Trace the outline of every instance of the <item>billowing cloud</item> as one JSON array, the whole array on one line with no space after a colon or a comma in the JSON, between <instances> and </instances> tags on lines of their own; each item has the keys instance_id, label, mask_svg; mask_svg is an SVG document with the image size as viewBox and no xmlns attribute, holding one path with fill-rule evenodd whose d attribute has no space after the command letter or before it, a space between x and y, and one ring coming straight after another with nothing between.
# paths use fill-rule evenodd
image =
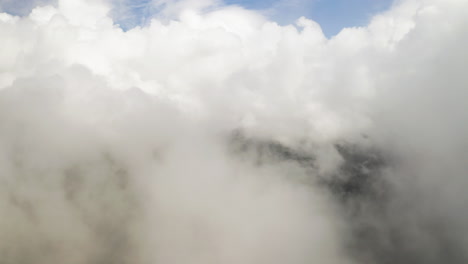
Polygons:
<instances>
[{"instance_id":1,"label":"billowing cloud","mask_svg":"<svg viewBox=\"0 0 468 264\"><path fill-rule=\"evenodd\" d=\"M0 235L1 263L280 263L377 263L467 263L468 198L463 187L467 186L468 116L465 107L467 77L463 70L468 57L465 46L468 40L467 0L408 0L396 2L391 9L374 17L367 27L347 28L331 39L325 38L319 24L306 18L299 18L295 25L280 26L256 12L214 1L154 1L162 13L143 26L124 31L115 22L117 1L60 0L54 5L39 5L24 17L0 13Z\"/></svg>"}]
</instances>

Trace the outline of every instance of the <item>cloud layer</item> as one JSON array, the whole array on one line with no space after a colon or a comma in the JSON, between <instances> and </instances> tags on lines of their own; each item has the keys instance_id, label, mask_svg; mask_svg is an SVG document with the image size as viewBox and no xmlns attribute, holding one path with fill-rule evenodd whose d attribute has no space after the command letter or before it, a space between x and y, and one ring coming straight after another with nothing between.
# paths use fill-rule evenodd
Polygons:
<instances>
[{"instance_id":1,"label":"cloud layer","mask_svg":"<svg viewBox=\"0 0 468 264\"><path fill-rule=\"evenodd\" d=\"M123 31L110 17L116 14L110 1L59 0L56 6L39 6L23 17L0 13L0 235L1 263L258 263L325 263L467 263L468 219L467 201L468 116L465 107L467 77L464 70L468 55L465 47L468 40L467 0L408 0L396 2L390 10L374 17L367 27L346 29L328 40L316 22L300 17L295 25L281 26L253 11L212 1L159 1L160 14L145 26Z\"/></svg>"}]
</instances>

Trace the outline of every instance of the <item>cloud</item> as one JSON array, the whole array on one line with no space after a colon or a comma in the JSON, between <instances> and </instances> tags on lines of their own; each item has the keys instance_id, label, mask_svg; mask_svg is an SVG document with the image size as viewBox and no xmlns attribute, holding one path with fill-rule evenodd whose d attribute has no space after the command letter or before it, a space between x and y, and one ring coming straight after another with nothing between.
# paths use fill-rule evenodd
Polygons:
<instances>
[{"instance_id":1,"label":"cloud","mask_svg":"<svg viewBox=\"0 0 468 264\"><path fill-rule=\"evenodd\" d=\"M143 26L124 31L116 23L116 2L73 0L61 0L54 6L37 6L26 17L0 13L0 213L0 248L3 263L326 263L466 263L466 193L467 121L464 65L468 58L464 45L467 41L466 0L405 0L373 18L368 27L348 28L328 40L317 23L301 17L295 25L281 26L259 13L236 6L223 6L217 2L161 1L153 3L164 11Z\"/></svg>"}]
</instances>

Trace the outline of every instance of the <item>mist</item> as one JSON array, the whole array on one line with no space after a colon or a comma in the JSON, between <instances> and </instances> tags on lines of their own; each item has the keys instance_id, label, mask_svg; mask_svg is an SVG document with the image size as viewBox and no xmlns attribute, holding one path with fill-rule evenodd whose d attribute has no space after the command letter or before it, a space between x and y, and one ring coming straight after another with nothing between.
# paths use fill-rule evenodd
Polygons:
<instances>
[{"instance_id":1,"label":"mist","mask_svg":"<svg viewBox=\"0 0 468 264\"><path fill-rule=\"evenodd\" d=\"M128 20L129 1L43 0L27 2L13 15L14 1L0 1L0 44L0 264L100 263L207 264L303 264L468 263L468 193L468 128L466 63L468 59L468 0L396 0L390 9L373 17L366 27L346 28L332 38L325 37L319 24L303 16L292 25L280 26L264 14L218 1L150 1L157 13L135 28Z\"/></svg>"}]
</instances>

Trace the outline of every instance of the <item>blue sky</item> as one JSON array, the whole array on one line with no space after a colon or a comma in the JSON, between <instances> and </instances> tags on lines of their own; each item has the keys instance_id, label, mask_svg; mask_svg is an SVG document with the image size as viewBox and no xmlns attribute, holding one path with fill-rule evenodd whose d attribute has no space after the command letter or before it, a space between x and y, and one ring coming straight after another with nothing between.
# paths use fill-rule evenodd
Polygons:
<instances>
[{"instance_id":1,"label":"blue sky","mask_svg":"<svg viewBox=\"0 0 468 264\"><path fill-rule=\"evenodd\" d=\"M362 26L366 25L369 20L373 15L389 8L394 0L223 0L227 4L233 4L242 6L249 9L259 10L265 12L273 20L283 25L292 23L302 15L319 23L327 37L335 35L344 27ZM115 17L119 17L118 23L125 29L129 29L137 25L144 24L158 10L152 7L153 0L111 0L116 6L115 10L126 10L125 13L117 13ZM0 9L14 14L23 15L27 14L35 5L40 4L54 3L58 0L0 0ZM123 5L127 8L119 8L118 5Z\"/></svg>"},{"instance_id":2,"label":"blue sky","mask_svg":"<svg viewBox=\"0 0 468 264\"><path fill-rule=\"evenodd\" d=\"M362 26L366 25L372 16L389 8L394 0L224 0L224 3L231 5L238 5L247 8L261 11L268 15L271 19L283 25L294 23L298 17L304 16L318 22L321 26L325 35L328 37L335 35L344 27ZM131 15L131 19L124 21L119 21L123 28L127 29L147 20L151 13L156 10L149 8L147 4L152 2L152 0L122 0L125 5L134 6L134 11Z\"/></svg>"},{"instance_id":3,"label":"blue sky","mask_svg":"<svg viewBox=\"0 0 468 264\"><path fill-rule=\"evenodd\" d=\"M299 16L304 16L318 22L321 26L326 36L330 37L337 34L343 27L364 26L374 14L387 10L391 5L394 0L288 0L224 0L228 4L234 4L243 6L248 8L262 10L269 10L272 19L281 24L286 24L293 23Z\"/></svg>"}]
</instances>

